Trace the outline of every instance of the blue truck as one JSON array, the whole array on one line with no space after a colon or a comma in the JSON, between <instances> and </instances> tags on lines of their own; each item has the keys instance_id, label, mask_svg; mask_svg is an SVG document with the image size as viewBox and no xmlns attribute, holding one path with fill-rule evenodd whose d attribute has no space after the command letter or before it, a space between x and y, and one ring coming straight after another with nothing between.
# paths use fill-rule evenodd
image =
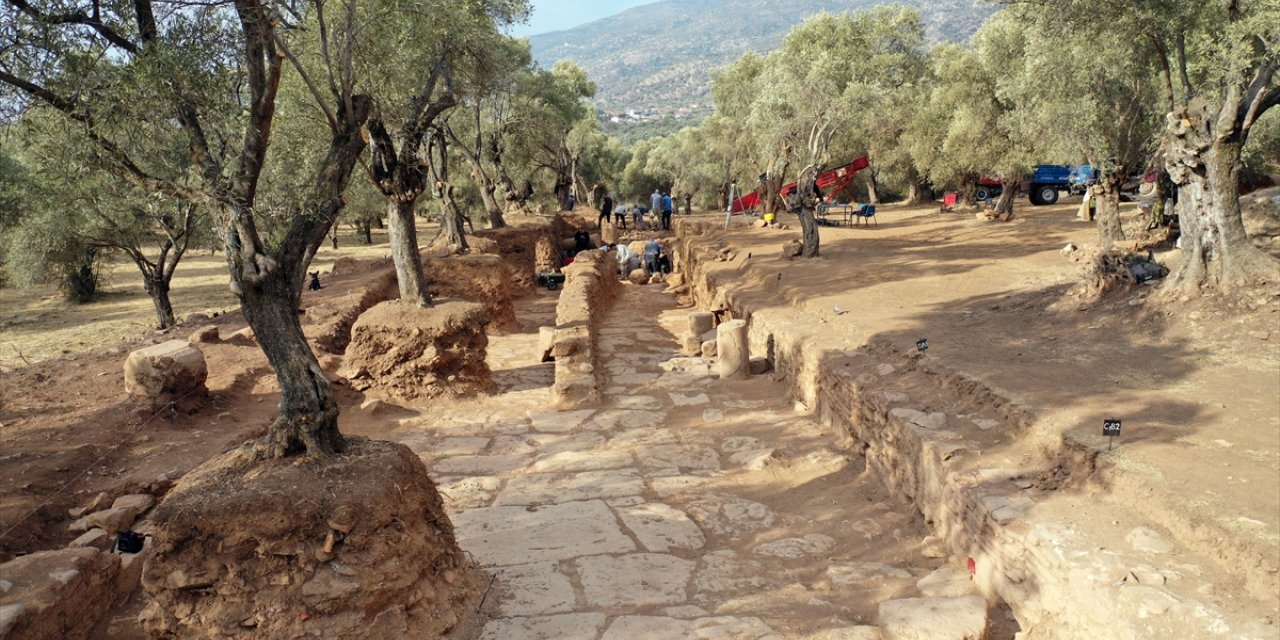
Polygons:
<instances>
[{"instance_id":1,"label":"blue truck","mask_svg":"<svg viewBox=\"0 0 1280 640\"><path fill-rule=\"evenodd\" d=\"M1097 171L1089 165L1037 165L1030 176L1024 180L1023 186L1028 194L1031 203L1035 205L1049 205L1057 202L1060 190L1073 194L1083 194L1086 188L1097 181ZM997 178L984 177L978 181L976 199L982 201L999 196L1002 190L1000 182Z\"/></svg>"}]
</instances>

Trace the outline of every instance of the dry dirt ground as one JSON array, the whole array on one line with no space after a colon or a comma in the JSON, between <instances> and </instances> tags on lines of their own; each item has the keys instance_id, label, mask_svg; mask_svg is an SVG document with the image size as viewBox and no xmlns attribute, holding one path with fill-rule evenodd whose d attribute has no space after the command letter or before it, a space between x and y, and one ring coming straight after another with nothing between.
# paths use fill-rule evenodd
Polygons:
<instances>
[{"instance_id":1,"label":"dry dirt ground","mask_svg":"<svg viewBox=\"0 0 1280 640\"><path fill-rule=\"evenodd\" d=\"M343 431L402 441L419 451L440 481L464 548L499 577L486 604L485 637L554 637L561 621L591 637L624 638L633 624L661 624L678 634L705 616L728 616L742 631L802 638L871 621L879 600L915 594L915 580L942 564L921 552L924 523L900 517L856 456L847 456L767 380L735 384L695 403L706 382L660 368L678 349L673 332L683 315L670 295L630 286L606 325L603 346L614 387L597 415L545 414L551 366L535 362L537 327L551 322L555 295L543 291L518 303L519 330L492 339L489 355L498 389L492 397L400 406L340 387ZM1040 208L1023 204L1012 223L988 223L930 208L882 207L872 228L823 229L823 258L785 263L777 258L781 244L799 232L740 228L724 236L742 255L724 267L750 281L760 302L838 351L873 343L883 349L908 349L921 337L929 338L929 358L988 381L1070 438L1102 451L1101 419L1123 417L1124 432L1102 462L1131 472L1108 490L1181 538L1218 540L1226 572L1251 557L1264 569L1280 563L1280 291L1265 291L1246 301L1162 299L1144 288L1094 304L1071 296L1079 268L1057 252L1065 243L1090 244L1094 228L1073 218L1074 203ZM212 401L195 415L148 415L122 394L123 337L144 340L151 304L133 288L132 298L113 293L106 304L72 308L3 290L0 323L0 558L67 544L67 510L97 492L155 488L232 444L261 433L275 412L277 387L261 353L253 344L220 343L206 347ZM511 541L510 523L541 510L584 527L600 525L598 551L551 547L532 553ZM230 308L220 257L201 256L179 270L174 304L179 314ZM657 520L688 523L672 531L647 529L645 511L685 514ZM345 294L341 282L303 298L312 304ZM245 325L237 311L216 318L225 335ZM602 586L601 575L638 575L631 587ZM838 589L844 579L876 587L865 594ZM128 615L121 615L115 637L135 637ZM1091 520L1084 495L1079 525L1107 527ZM365 258L385 255L385 243L359 250ZM997 610L1000 637L1011 637L1012 628ZM687 574L683 590L668 585L671 575ZM127 289L132 273L121 270L114 285ZM343 237L343 256L356 244Z\"/></svg>"}]
</instances>

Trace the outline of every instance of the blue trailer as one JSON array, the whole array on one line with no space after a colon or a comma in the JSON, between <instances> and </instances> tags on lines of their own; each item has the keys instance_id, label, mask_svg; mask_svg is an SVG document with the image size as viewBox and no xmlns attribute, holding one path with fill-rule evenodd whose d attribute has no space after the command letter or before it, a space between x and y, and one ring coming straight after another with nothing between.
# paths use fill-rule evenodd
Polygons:
<instances>
[{"instance_id":1,"label":"blue trailer","mask_svg":"<svg viewBox=\"0 0 1280 640\"><path fill-rule=\"evenodd\" d=\"M1032 204L1037 205L1049 205L1057 202L1060 191L1066 191L1071 194L1078 195L1083 194L1087 187L1097 182L1097 172L1091 165L1036 165L1031 175L1023 181L1022 186L1026 191ZM978 181L975 197L979 202L1000 196L1002 190L999 179L992 177L982 177Z\"/></svg>"},{"instance_id":2,"label":"blue trailer","mask_svg":"<svg viewBox=\"0 0 1280 640\"><path fill-rule=\"evenodd\" d=\"M1049 205L1057 202L1060 191L1067 191L1072 194L1082 194L1088 186L1094 184L1097 179L1096 170L1089 165L1037 165L1027 181L1028 187L1027 191L1031 203L1035 205Z\"/></svg>"}]
</instances>

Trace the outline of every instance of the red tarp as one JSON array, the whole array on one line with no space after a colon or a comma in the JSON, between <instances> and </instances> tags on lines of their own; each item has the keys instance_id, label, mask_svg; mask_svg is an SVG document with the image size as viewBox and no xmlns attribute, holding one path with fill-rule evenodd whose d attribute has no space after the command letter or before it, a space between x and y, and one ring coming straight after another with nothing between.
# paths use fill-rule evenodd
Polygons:
<instances>
[{"instance_id":1,"label":"red tarp","mask_svg":"<svg viewBox=\"0 0 1280 640\"><path fill-rule=\"evenodd\" d=\"M847 164L819 174L816 183L819 188L830 196L841 190L850 183L857 172L869 166L869 159L864 155ZM733 213L739 213L759 206L760 196L758 192L755 191L733 201L730 208ZM781 193L785 194L796 187L797 183L793 182L781 187Z\"/></svg>"}]
</instances>

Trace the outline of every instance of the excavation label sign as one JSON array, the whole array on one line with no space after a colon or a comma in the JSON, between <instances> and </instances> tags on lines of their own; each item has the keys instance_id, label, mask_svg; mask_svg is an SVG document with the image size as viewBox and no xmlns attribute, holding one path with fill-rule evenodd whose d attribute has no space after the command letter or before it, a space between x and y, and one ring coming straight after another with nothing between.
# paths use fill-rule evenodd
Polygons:
<instances>
[{"instance_id":1,"label":"excavation label sign","mask_svg":"<svg viewBox=\"0 0 1280 640\"><path fill-rule=\"evenodd\" d=\"M1105 419L1103 423L1103 435L1109 437L1119 436L1121 434L1122 424L1122 420L1113 418L1111 419Z\"/></svg>"}]
</instances>

